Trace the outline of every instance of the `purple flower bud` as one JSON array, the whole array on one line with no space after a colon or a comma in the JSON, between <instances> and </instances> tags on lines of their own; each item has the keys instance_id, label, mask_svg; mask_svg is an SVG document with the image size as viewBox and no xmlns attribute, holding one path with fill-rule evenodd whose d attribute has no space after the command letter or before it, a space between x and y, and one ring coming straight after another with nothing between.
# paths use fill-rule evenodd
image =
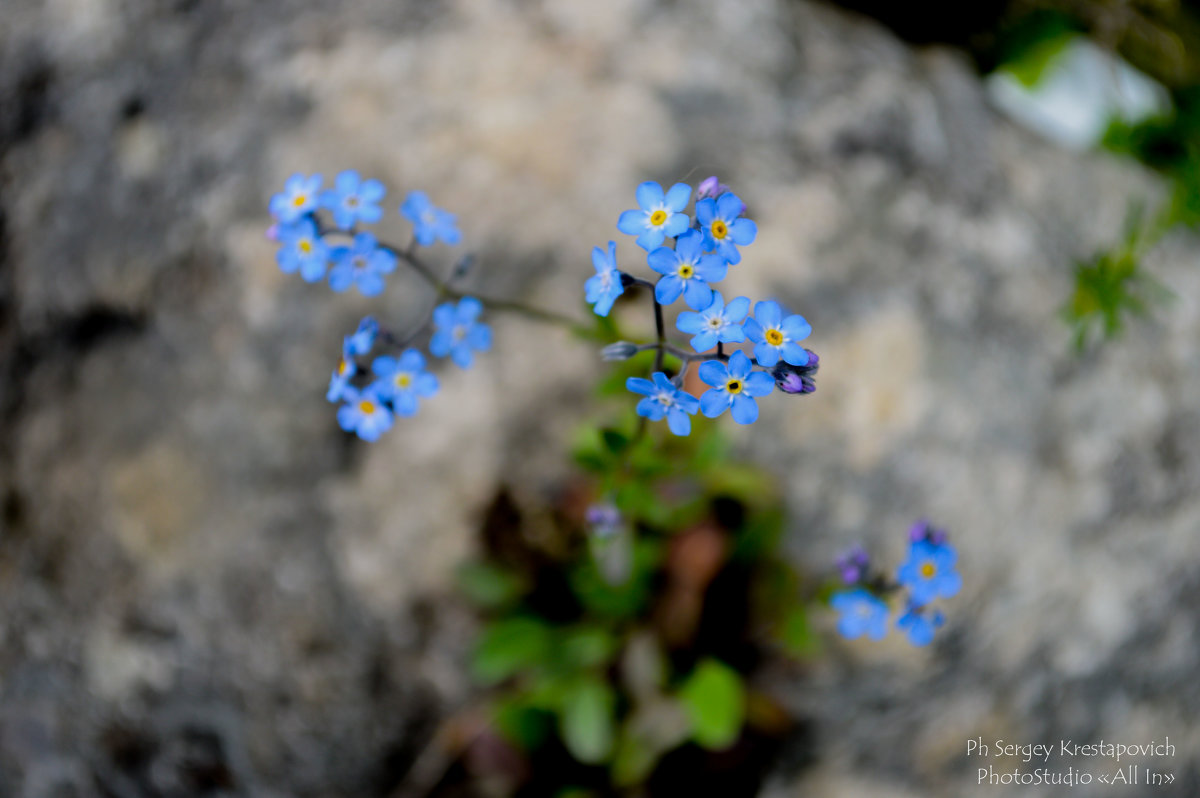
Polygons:
<instances>
[{"instance_id":1,"label":"purple flower bud","mask_svg":"<svg viewBox=\"0 0 1200 798\"><path fill-rule=\"evenodd\" d=\"M910 528L909 535L910 542L917 542L926 541L934 545L939 546L945 544L948 536L944 530L935 529L926 519L919 520Z\"/></svg>"},{"instance_id":2,"label":"purple flower bud","mask_svg":"<svg viewBox=\"0 0 1200 798\"><path fill-rule=\"evenodd\" d=\"M870 564L869 555L862 546L859 545L839 556L836 560L836 565L840 572L843 582L849 586L864 581Z\"/></svg>"},{"instance_id":3,"label":"purple flower bud","mask_svg":"<svg viewBox=\"0 0 1200 798\"><path fill-rule=\"evenodd\" d=\"M274 223L266 230L266 238L271 241L278 242L279 240L279 223Z\"/></svg>"},{"instance_id":4,"label":"purple flower bud","mask_svg":"<svg viewBox=\"0 0 1200 798\"><path fill-rule=\"evenodd\" d=\"M715 198L728 191L729 187L721 183L716 176L710 176L701 182L698 188L696 199Z\"/></svg>"},{"instance_id":5,"label":"purple flower bud","mask_svg":"<svg viewBox=\"0 0 1200 798\"><path fill-rule=\"evenodd\" d=\"M770 372L775 379L777 387L786 393L793 394L807 394L815 392L816 388L814 378L819 366L819 358L816 353L806 349L809 359L805 366L794 366L781 360Z\"/></svg>"},{"instance_id":6,"label":"purple flower bud","mask_svg":"<svg viewBox=\"0 0 1200 798\"><path fill-rule=\"evenodd\" d=\"M617 508L611 504L605 503L594 503L585 510L585 521L591 529L592 533L597 537L604 538L612 537L619 529L623 522L622 516Z\"/></svg>"}]
</instances>

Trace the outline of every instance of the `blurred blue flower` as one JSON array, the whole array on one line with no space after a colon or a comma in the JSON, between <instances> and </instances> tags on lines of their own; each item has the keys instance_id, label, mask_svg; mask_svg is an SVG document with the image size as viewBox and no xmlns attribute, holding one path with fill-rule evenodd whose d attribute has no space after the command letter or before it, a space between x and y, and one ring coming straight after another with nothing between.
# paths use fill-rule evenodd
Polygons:
<instances>
[{"instance_id":1,"label":"blurred blue flower","mask_svg":"<svg viewBox=\"0 0 1200 798\"><path fill-rule=\"evenodd\" d=\"M745 209L744 203L734 193L726 192L716 199L708 198L698 201L695 208L696 216L705 237L704 251L715 251L730 264L740 263L741 255L736 247L750 245L756 239L757 227L754 221L744 218L739 218Z\"/></svg>"},{"instance_id":2,"label":"blurred blue flower","mask_svg":"<svg viewBox=\"0 0 1200 798\"><path fill-rule=\"evenodd\" d=\"M409 348L403 352L399 358L388 356L381 356L375 359L371 369L380 380L373 384L377 387L378 395L391 401L396 415L406 417L414 415L418 408L418 398L428 398L434 396L439 389L439 383L436 377L427 371L424 357L417 349Z\"/></svg>"},{"instance_id":3,"label":"blurred blue flower","mask_svg":"<svg viewBox=\"0 0 1200 798\"><path fill-rule=\"evenodd\" d=\"M906 632L909 640L913 645L920 646L928 645L932 641L936 629L943 625L944 617L941 612L924 613L922 606L910 605L905 613L897 619L896 627Z\"/></svg>"},{"instance_id":4,"label":"blurred blue flower","mask_svg":"<svg viewBox=\"0 0 1200 798\"><path fill-rule=\"evenodd\" d=\"M316 224L309 218L303 218L290 224L279 226L278 235L281 245L276 255L277 262L283 272L290 273L298 271L307 282L315 282L324 277L329 257L329 250L326 244L320 237Z\"/></svg>"},{"instance_id":5,"label":"blurred blue flower","mask_svg":"<svg viewBox=\"0 0 1200 798\"><path fill-rule=\"evenodd\" d=\"M746 340L742 324L749 310L750 300L745 297L737 297L726 306L720 292L713 291L711 302L705 309L698 311L684 311L677 316L676 325L679 330L694 335L690 342L696 352L706 352L718 343L738 343Z\"/></svg>"},{"instance_id":6,"label":"blurred blue flower","mask_svg":"<svg viewBox=\"0 0 1200 798\"><path fill-rule=\"evenodd\" d=\"M651 268L662 275L655 287L655 298L661 304L671 304L682 294L687 304L695 311L708 307L711 303L712 291L710 284L724 279L728 266L719 255L703 253L703 236L698 230L688 230L678 237L674 249L660 246L649 253L647 260Z\"/></svg>"},{"instance_id":7,"label":"blurred blue flower","mask_svg":"<svg viewBox=\"0 0 1200 798\"><path fill-rule=\"evenodd\" d=\"M755 343L754 354L759 365L769 368L776 365L780 359L794 366L807 366L809 358L808 351L797 343L811 335L811 326L803 317L797 314L784 318L779 304L773 301L760 301L755 306L754 317L746 320L744 330L749 339Z\"/></svg>"},{"instance_id":8,"label":"blurred blue flower","mask_svg":"<svg viewBox=\"0 0 1200 798\"><path fill-rule=\"evenodd\" d=\"M762 371L753 371L749 358L740 349L731 355L727 364L717 360L706 361L699 369L700 380L713 387L700 397L701 408L705 416L713 418L730 409L734 421L740 424L751 424L758 418L759 410L754 397L761 397L773 392L776 383L770 375Z\"/></svg>"},{"instance_id":9,"label":"blurred blue flower","mask_svg":"<svg viewBox=\"0 0 1200 798\"><path fill-rule=\"evenodd\" d=\"M690 415L694 415L700 406L699 400L675 386L662 372L654 372L652 381L643 378L629 377L626 382L627 390L647 397L638 402L636 413L652 421L658 421L666 416L671 432L678 436L687 436L691 430Z\"/></svg>"},{"instance_id":10,"label":"blurred blue flower","mask_svg":"<svg viewBox=\"0 0 1200 798\"><path fill-rule=\"evenodd\" d=\"M898 569L897 581L909 589L910 602L917 605L925 605L937 598L950 598L961 590L961 576L954 570L957 554L953 546L947 543L937 544L923 539L910 543L908 559Z\"/></svg>"},{"instance_id":11,"label":"blurred blue flower","mask_svg":"<svg viewBox=\"0 0 1200 798\"><path fill-rule=\"evenodd\" d=\"M352 285L356 285L363 296L375 296L382 292L384 287L384 275L394 270L396 266L396 256L390 251L379 246L375 237L368 232L361 232L355 236L351 246L339 246L333 250L334 267L330 270L329 280L331 289L337 292L345 291Z\"/></svg>"},{"instance_id":12,"label":"blurred blue flower","mask_svg":"<svg viewBox=\"0 0 1200 798\"><path fill-rule=\"evenodd\" d=\"M455 215L435 206L424 192L414 191L409 193L400 209L401 214L414 224L414 237L420 246L431 246L437 238L449 245L457 245L461 239L461 234L457 228Z\"/></svg>"},{"instance_id":13,"label":"blurred blue flower","mask_svg":"<svg viewBox=\"0 0 1200 798\"><path fill-rule=\"evenodd\" d=\"M343 430L355 432L361 439L372 442L376 440L393 425L393 418L382 397L372 388L360 391L353 387L346 387L341 395L345 403L339 409L337 415L338 423Z\"/></svg>"},{"instance_id":14,"label":"blurred blue flower","mask_svg":"<svg viewBox=\"0 0 1200 798\"><path fill-rule=\"evenodd\" d=\"M457 304L450 302L438 306L433 313L435 330L430 343L430 352L437 357L445 357L449 355L455 364L464 369L469 368L473 361L473 351L485 352L491 347L492 333L488 325L476 321L484 306L474 297L463 297Z\"/></svg>"},{"instance_id":15,"label":"blurred blue flower","mask_svg":"<svg viewBox=\"0 0 1200 798\"><path fill-rule=\"evenodd\" d=\"M372 348L379 331L379 324L372 316L365 316L359 323L354 333L344 339L343 352L345 357L354 357L368 354Z\"/></svg>"},{"instance_id":16,"label":"blurred blue flower","mask_svg":"<svg viewBox=\"0 0 1200 798\"><path fill-rule=\"evenodd\" d=\"M269 203L269 211L284 225L291 224L315 210L318 204L320 186L323 178L318 174L307 177L301 174L294 174L287 180L283 191L273 196Z\"/></svg>"},{"instance_id":17,"label":"blurred blue flower","mask_svg":"<svg viewBox=\"0 0 1200 798\"><path fill-rule=\"evenodd\" d=\"M836 593L830 598L831 606L841 614L837 626L839 634L848 639L856 639L865 634L872 639L879 640L887 636L889 609L886 603L862 587Z\"/></svg>"},{"instance_id":18,"label":"blurred blue flower","mask_svg":"<svg viewBox=\"0 0 1200 798\"><path fill-rule=\"evenodd\" d=\"M340 402L350 385L350 380L357 372L357 364L344 354L340 359L332 375L326 397L329 402Z\"/></svg>"},{"instance_id":19,"label":"blurred blue flower","mask_svg":"<svg viewBox=\"0 0 1200 798\"><path fill-rule=\"evenodd\" d=\"M665 195L659 183L648 181L640 184L636 191L636 198L640 209L627 210L620 215L617 226L622 233L638 236L636 243L648 251L661 246L666 238L678 236L688 229L690 218L681 212L687 205L691 195L691 187L682 183L675 184Z\"/></svg>"},{"instance_id":20,"label":"blurred blue flower","mask_svg":"<svg viewBox=\"0 0 1200 798\"><path fill-rule=\"evenodd\" d=\"M599 247L593 247L592 259L596 274L588 279L585 284L586 301L593 305L594 312L600 316L607 316L616 300L624 291L621 274L616 265L615 242L609 241L607 253Z\"/></svg>"},{"instance_id":21,"label":"blurred blue flower","mask_svg":"<svg viewBox=\"0 0 1200 798\"><path fill-rule=\"evenodd\" d=\"M320 193L320 204L330 211L337 226L347 230L353 227L356 222L373 223L382 219L383 212L379 204L387 191L380 181L372 179L363 181L358 172L351 170L340 172L335 181L335 187Z\"/></svg>"}]
</instances>

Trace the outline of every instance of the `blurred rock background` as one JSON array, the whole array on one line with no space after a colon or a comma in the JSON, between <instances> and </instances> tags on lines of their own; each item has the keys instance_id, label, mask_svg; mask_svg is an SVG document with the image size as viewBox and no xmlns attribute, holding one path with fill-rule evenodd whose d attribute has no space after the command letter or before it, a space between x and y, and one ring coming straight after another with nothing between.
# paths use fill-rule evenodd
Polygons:
<instances>
[{"instance_id":1,"label":"blurred rock background","mask_svg":"<svg viewBox=\"0 0 1200 798\"><path fill-rule=\"evenodd\" d=\"M837 643L814 669L776 674L772 688L813 725L815 748L768 780L769 795L887 796L1056 795L1059 791L978 786L967 738L1035 741L1172 738L1176 781L1156 795L1200 795L1200 636L1200 274L1196 236L1175 232L1154 251L1152 270L1178 297L1117 343L1078 358L1056 313L1071 290L1070 262L1113 243L1132 200L1161 201L1161 181L1132 162L1059 150L996 115L968 59L944 48L913 49L867 18L795 0L588 3L493 0L266 4L232 0L8 0L0 45L0 796L387 795L400 783L441 716L470 695L462 666L472 620L450 595L450 568L471 549L480 511L501 483L531 497L553 493L572 428L588 417L588 387L603 368L583 345L515 318L495 319L496 350L470 372L443 371L443 393L375 447L342 435L322 395L342 337L366 311L401 319L427 301L419 282L396 277L380 300L337 294L280 273L266 238L266 202L289 174L356 169L385 181L391 210L414 188L458 214L484 289L579 313L592 246L608 241L639 180L725 179L746 199L761 232L725 292L776 296L812 321L823 368L815 398L770 404L753 428L731 430L745 456L771 465L789 490L791 555L818 566L857 540L898 562L909 522L927 515L953 530L967 587L933 648ZM1139 788L1095 787L1074 795L1140 795ZM394 213L382 228L400 240L406 231Z\"/></svg>"}]
</instances>

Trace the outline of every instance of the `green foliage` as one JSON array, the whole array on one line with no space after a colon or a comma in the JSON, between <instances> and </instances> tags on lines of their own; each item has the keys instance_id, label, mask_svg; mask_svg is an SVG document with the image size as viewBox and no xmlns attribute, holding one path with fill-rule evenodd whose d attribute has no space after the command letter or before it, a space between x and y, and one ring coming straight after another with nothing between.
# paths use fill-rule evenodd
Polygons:
<instances>
[{"instance_id":1,"label":"green foliage","mask_svg":"<svg viewBox=\"0 0 1200 798\"><path fill-rule=\"evenodd\" d=\"M1070 17L1055 10L1041 9L1021 17L1002 31L997 48L999 69L1010 74L1028 89L1034 88L1047 73L1069 44L1079 36L1080 26Z\"/></svg>"},{"instance_id":2,"label":"green foliage","mask_svg":"<svg viewBox=\"0 0 1200 798\"><path fill-rule=\"evenodd\" d=\"M680 689L680 697L688 712L693 738L699 745L709 749L720 750L727 748L735 742L741 730L745 712L745 692L741 676L730 667L714 659L706 659L699 664Z\"/></svg>"},{"instance_id":3,"label":"green foliage","mask_svg":"<svg viewBox=\"0 0 1200 798\"><path fill-rule=\"evenodd\" d=\"M598 764L607 761L613 748L615 733L614 729L615 693L610 685L596 677L583 677L568 686L563 693L560 711L560 728L564 743L575 758L586 764Z\"/></svg>"}]
</instances>

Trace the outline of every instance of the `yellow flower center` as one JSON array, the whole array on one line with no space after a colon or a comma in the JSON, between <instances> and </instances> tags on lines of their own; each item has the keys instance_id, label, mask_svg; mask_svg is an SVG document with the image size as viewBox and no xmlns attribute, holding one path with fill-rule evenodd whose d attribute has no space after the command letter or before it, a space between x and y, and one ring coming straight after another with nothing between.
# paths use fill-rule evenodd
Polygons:
<instances>
[{"instance_id":1,"label":"yellow flower center","mask_svg":"<svg viewBox=\"0 0 1200 798\"><path fill-rule=\"evenodd\" d=\"M293 206L299 208L306 204L307 200L307 195L303 194L296 194L293 200Z\"/></svg>"},{"instance_id":2,"label":"yellow flower center","mask_svg":"<svg viewBox=\"0 0 1200 798\"><path fill-rule=\"evenodd\" d=\"M372 415L375 413L376 407L374 403L368 400L364 400L359 403L359 411L365 415Z\"/></svg>"},{"instance_id":3,"label":"yellow flower center","mask_svg":"<svg viewBox=\"0 0 1200 798\"><path fill-rule=\"evenodd\" d=\"M460 341L466 336L466 328L460 325L453 328L452 333L453 340Z\"/></svg>"},{"instance_id":4,"label":"yellow flower center","mask_svg":"<svg viewBox=\"0 0 1200 798\"><path fill-rule=\"evenodd\" d=\"M337 368L337 372L339 376L344 375L347 371L349 367L345 360L340 360Z\"/></svg>"},{"instance_id":5,"label":"yellow flower center","mask_svg":"<svg viewBox=\"0 0 1200 798\"><path fill-rule=\"evenodd\" d=\"M346 205L352 208L357 207L359 203L359 199L355 196L349 196L345 201Z\"/></svg>"},{"instance_id":6,"label":"yellow flower center","mask_svg":"<svg viewBox=\"0 0 1200 798\"><path fill-rule=\"evenodd\" d=\"M362 256L357 256L353 258L353 266L355 270L361 271L366 269L367 265L367 259Z\"/></svg>"},{"instance_id":7,"label":"yellow flower center","mask_svg":"<svg viewBox=\"0 0 1200 798\"><path fill-rule=\"evenodd\" d=\"M929 579L936 575L937 571L936 566L931 562L927 561L920 566L920 573L923 578Z\"/></svg>"},{"instance_id":8,"label":"yellow flower center","mask_svg":"<svg viewBox=\"0 0 1200 798\"><path fill-rule=\"evenodd\" d=\"M722 324L722 317L713 317L709 318L708 323L711 328L716 329L721 328Z\"/></svg>"},{"instance_id":9,"label":"yellow flower center","mask_svg":"<svg viewBox=\"0 0 1200 798\"><path fill-rule=\"evenodd\" d=\"M743 388L742 382L736 378L732 378L727 381L726 386L726 390L731 394L736 394L741 392Z\"/></svg>"},{"instance_id":10,"label":"yellow flower center","mask_svg":"<svg viewBox=\"0 0 1200 798\"><path fill-rule=\"evenodd\" d=\"M660 393L657 397L657 399L662 405L667 406L672 406L673 400L671 396L665 393Z\"/></svg>"},{"instance_id":11,"label":"yellow flower center","mask_svg":"<svg viewBox=\"0 0 1200 798\"><path fill-rule=\"evenodd\" d=\"M396 376L394 381L396 386L401 389L406 389L411 386L413 379L411 374L407 373L401 373Z\"/></svg>"},{"instance_id":12,"label":"yellow flower center","mask_svg":"<svg viewBox=\"0 0 1200 798\"><path fill-rule=\"evenodd\" d=\"M302 253L306 255L311 253L313 248L312 242L308 239L301 239L297 246Z\"/></svg>"},{"instance_id":13,"label":"yellow flower center","mask_svg":"<svg viewBox=\"0 0 1200 798\"><path fill-rule=\"evenodd\" d=\"M720 240L724 239L728 234L728 228L725 222L719 219L714 221L711 226L711 234L715 239Z\"/></svg>"},{"instance_id":14,"label":"yellow flower center","mask_svg":"<svg viewBox=\"0 0 1200 798\"><path fill-rule=\"evenodd\" d=\"M774 346L778 346L782 345L784 341L784 337L781 331L776 329L768 329L765 333L765 338L768 344Z\"/></svg>"},{"instance_id":15,"label":"yellow flower center","mask_svg":"<svg viewBox=\"0 0 1200 798\"><path fill-rule=\"evenodd\" d=\"M656 226L662 226L667 220L667 214L665 210L660 209L653 212L650 217L650 224Z\"/></svg>"},{"instance_id":16,"label":"yellow flower center","mask_svg":"<svg viewBox=\"0 0 1200 798\"><path fill-rule=\"evenodd\" d=\"M690 264L685 263L679 265L677 273L679 277L686 280L691 278L694 274L694 267Z\"/></svg>"}]
</instances>

